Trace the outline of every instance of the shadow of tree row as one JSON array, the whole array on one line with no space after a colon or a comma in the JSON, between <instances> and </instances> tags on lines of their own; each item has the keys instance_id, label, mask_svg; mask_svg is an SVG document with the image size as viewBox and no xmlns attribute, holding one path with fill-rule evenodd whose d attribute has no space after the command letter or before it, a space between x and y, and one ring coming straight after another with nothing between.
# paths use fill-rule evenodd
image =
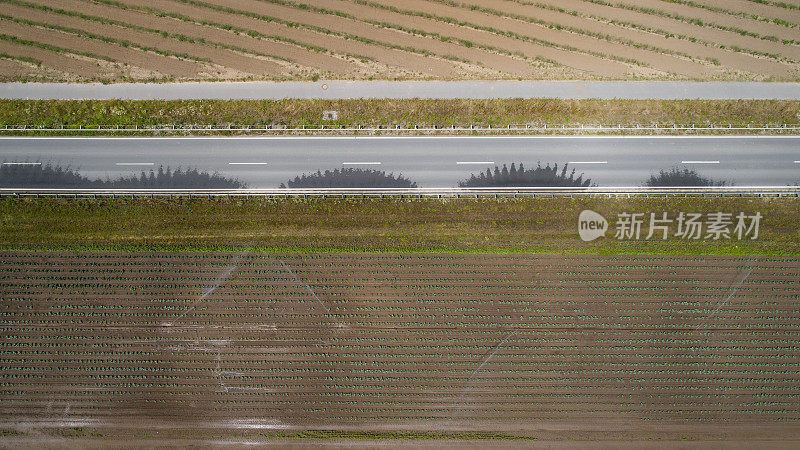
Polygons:
<instances>
[{"instance_id":1,"label":"shadow of tree row","mask_svg":"<svg viewBox=\"0 0 800 450\"><path fill-rule=\"evenodd\" d=\"M280 185L280 188L401 188L416 188L417 184L402 176L373 169L346 168L342 169L327 170L309 174L303 174Z\"/></svg>"},{"instance_id":2,"label":"shadow of tree row","mask_svg":"<svg viewBox=\"0 0 800 450\"><path fill-rule=\"evenodd\" d=\"M669 170L660 170L658 174L653 174L644 182L645 186L652 187L692 187L715 186L725 186L727 182L704 177L698 174L696 171L684 168L673 168Z\"/></svg>"},{"instance_id":3,"label":"shadow of tree row","mask_svg":"<svg viewBox=\"0 0 800 450\"><path fill-rule=\"evenodd\" d=\"M521 162L518 169L513 162L509 168L504 164L501 169L496 165L493 171L489 169L477 175L473 174L467 179L458 183L459 187L588 187L592 184L590 179L583 180L583 174L575 177L576 170L574 168L567 176L568 165L564 164L560 173L558 169L558 164L554 164L552 168L548 165L543 168L539 163L535 169L525 169Z\"/></svg>"},{"instance_id":4,"label":"shadow of tree row","mask_svg":"<svg viewBox=\"0 0 800 450\"><path fill-rule=\"evenodd\" d=\"M246 187L245 184L236 179L225 177L215 173L211 173L194 169L175 169L160 167L156 170L143 171L138 175L124 176L114 179L91 179L78 173L76 170L55 165L33 163L35 164L16 165L3 164L0 168L0 187L25 188L66 188L81 189L104 188L127 189L188 189L195 188L218 189L236 189Z\"/></svg>"},{"instance_id":5,"label":"shadow of tree row","mask_svg":"<svg viewBox=\"0 0 800 450\"><path fill-rule=\"evenodd\" d=\"M115 179L91 179L70 168L51 164L32 163L23 165L4 163L0 168L0 187L25 188L59 188L184 189L199 188L210 189L243 189L247 185L237 179L199 170L163 167L136 175L122 176ZM473 174L457 183L459 187L588 187L593 185L591 178L585 178L583 173L577 175L575 169L569 170L567 163L559 168L558 164L542 166L538 163L535 168L529 169L522 164L511 163L510 167L505 164ZM279 188L415 188L418 184L404 176L373 169L345 168L302 174L281 184ZM692 169L674 167L651 175L643 184L649 187L660 187L725 186L726 182L702 176Z\"/></svg>"},{"instance_id":6,"label":"shadow of tree row","mask_svg":"<svg viewBox=\"0 0 800 450\"><path fill-rule=\"evenodd\" d=\"M542 166L538 163L536 168L528 169L521 163L517 166L514 162L510 167L505 164L471 175L466 179L458 182L459 187L591 187L593 181L582 173L577 176L574 168L570 171L566 163L560 169L558 164ZM348 168L322 171L298 176L284 184L280 184L280 188L414 188L418 185L403 176L372 169ZM672 168L652 175L643 183L646 187L663 187L722 186L727 183L700 176L695 170Z\"/></svg>"}]
</instances>

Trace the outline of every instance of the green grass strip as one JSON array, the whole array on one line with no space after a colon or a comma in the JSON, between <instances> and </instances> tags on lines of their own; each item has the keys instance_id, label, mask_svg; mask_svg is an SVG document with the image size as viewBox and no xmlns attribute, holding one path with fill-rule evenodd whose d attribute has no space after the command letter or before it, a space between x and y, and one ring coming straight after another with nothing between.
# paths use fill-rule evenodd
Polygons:
<instances>
[{"instance_id":1,"label":"green grass strip","mask_svg":"<svg viewBox=\"0 0 800 450\"><path fill-rule=\"evenodd\" d=\"M5 198L0 205L0 249L76 249L106 251L166 250L171 251L233 251L248 248L255 252L295 253L356 252L605 254L700 255L800 255L800 199L796 198L567 198L483 198L479 199L339 198L298 199L231 198L207 199L168 198L102 199ZM615 240L613 227L606 237L587 243L580 240L577 233L577 216L584 208L596 211L612 221L622 212L667 213L674 218L680 212L721 212L754 214L759 211L763 216L759 239L682 240L671 235L667 240ZM645 225L642 238L648 233Z\"/></svg>"},{"instance_id":2,"label":"green grass strip","mask_svg":"<svg viewBox=\"0 0 800 450\"><path fill-rule=\"evenodd\" d=\"M640 125L682 123L751 125L778 124L797 125L800 121L800 101L764 100L573 100L551 99L436 100L358 100L144 100L140 101L126 100L0 100L0 125L16 125L32 127L78 127L191 124L224 126L230 124L247 126L282 125L294 127L399 125L403 127L426 126L490 126L499 128L512 124L621 124ZM322 111L335 110L340 113L337 121L322 121Z\"/></svg>"}]
</instances>

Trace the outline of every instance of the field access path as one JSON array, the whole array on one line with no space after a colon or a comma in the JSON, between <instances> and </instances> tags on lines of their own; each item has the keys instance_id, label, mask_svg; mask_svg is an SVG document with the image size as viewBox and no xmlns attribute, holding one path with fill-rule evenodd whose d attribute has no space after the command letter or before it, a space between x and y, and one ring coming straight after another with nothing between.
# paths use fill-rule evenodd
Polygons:
<instances>
[{"instance_id":1,"label":"field access path","mask_svg":"<svg viewBox=\"0 0 800 450\"><path fill-rule=\"evenodd\" d=\"M702 99L706 100L725 99L759 99L792 100L800 99L800 82L733 82L641 81L364 81L276 82L262 81L258 82L192 82L170 83L0 83L0 99L29 99L34 100L57 99L68 100L91 99L95 100L114 99L140 100L157 99L167 100L190 99L344 99L357 98L430 99L552 98L569 99Z\"/></svg>"},{"instance_id":2,"label":"field access path","mask_svg":"<svg viewBox=\"0 0 800 450\"><path fill-rule=\"evenodd\" d=\"M692 169L704 176L741 187L751 186L766 187L793 185L800 182L800 136L590 136L576 137L554 136L531 136L341 137L0 137L0 161L4 164L52 164L70 167L91 178L116 177L169 167L196 168L237 178L252 188L275 188L300 174L351 167L380 170L406 176L423 188L455 187L459 181L498 165L523 163L526 168L556 163L561 167L565 163L599 187L638 187L652 174L675 167Z\"/></svg>"}]
</instances>

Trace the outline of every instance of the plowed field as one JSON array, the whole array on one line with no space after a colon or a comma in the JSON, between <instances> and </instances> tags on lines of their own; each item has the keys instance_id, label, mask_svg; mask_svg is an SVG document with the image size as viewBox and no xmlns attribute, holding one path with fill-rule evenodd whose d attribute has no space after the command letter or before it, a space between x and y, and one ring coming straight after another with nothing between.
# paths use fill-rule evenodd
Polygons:
<instances>
[{"instance_id":1,"label":"plowed field","mask_svg":"<svg viewBox=\"0 0 800 450\"><path fill-rule=\"evenodd\" d=\"M46 70L32 72L15 64L0 64L0 80L105 81L131 80L356 79L545 79L800 80L800 10L794 3L767 1L720 1L480 0L189 0L3 0L0 41L28 47ZM24 62L25 54L2 52L0 60ZM84 66L88 60L97 69L87 73Z\"/></svg>"},{"instance_id":2,"label":"plowed field","mask_svg":"<svg viewBox=\"0 0 800 450\"><path fill-rule=\"evenodd\" d=\"M558 439L591 435L590 430L627 430L618 439L643 439L676 426L692 427L709 440L722 427L734 425L737 430L796 429L800 414L800 321L797 304L800 293L800 259L778 257L555 256L545 255L152 253L44 252L7 251L0 253L0 416L5 427L20 423L77 423L101 426L148 424L258 429L287 427L362 430L487 430L536 437L563 430Z\"/></svg>"}]
</instances>

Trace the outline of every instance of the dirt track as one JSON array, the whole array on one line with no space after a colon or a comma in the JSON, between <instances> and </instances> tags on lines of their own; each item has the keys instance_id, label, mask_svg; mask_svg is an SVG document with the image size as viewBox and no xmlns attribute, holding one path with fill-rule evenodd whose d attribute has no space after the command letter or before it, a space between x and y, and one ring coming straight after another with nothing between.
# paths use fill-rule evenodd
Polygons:
<instances>
[{"instance_id":1,"label":"dirt track","mask_svg":"<svg viewBox=\"0 0 800 450\"><path fill-rule=\"evenodd\" d=\"M800 260L783 258L467 255L327 254L312 255L26 253L0 252L0 422L7 427L19 423L156 424L169 427L193 422L223 428L283 427L356 429L489 430L533 435L549 428L580 430L624 430L633 439L674 426L692 426L706 438L718 426L764 427L796 425L800 417L800 332L796 305L800 289Z\"/></svg>"}]
</instances>

